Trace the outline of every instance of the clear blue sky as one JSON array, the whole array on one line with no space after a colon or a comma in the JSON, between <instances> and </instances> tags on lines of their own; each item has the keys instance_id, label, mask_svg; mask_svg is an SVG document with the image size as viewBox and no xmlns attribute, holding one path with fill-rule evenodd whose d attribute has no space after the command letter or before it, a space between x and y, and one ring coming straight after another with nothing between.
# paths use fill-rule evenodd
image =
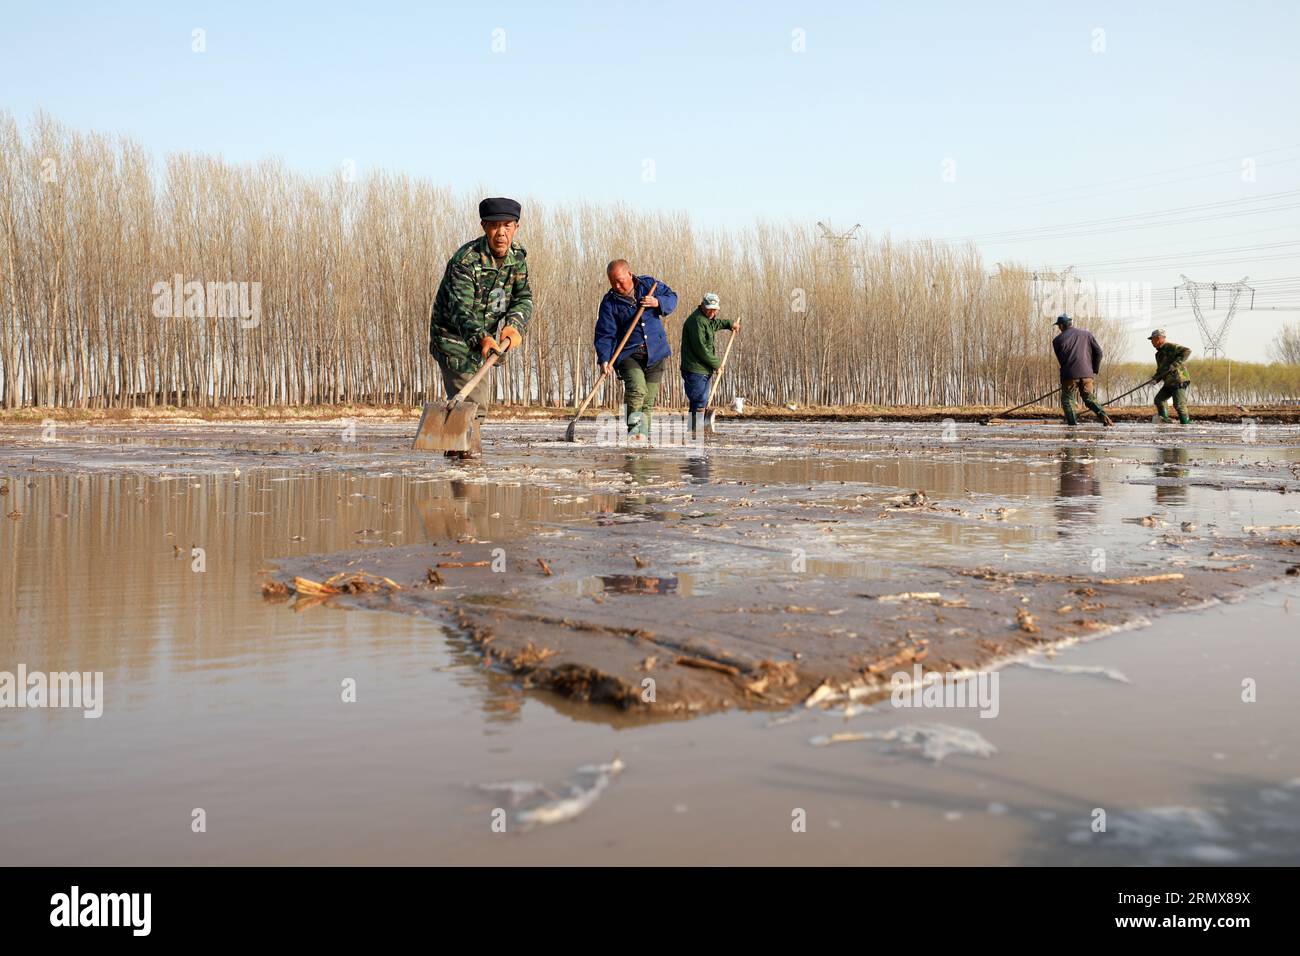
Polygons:
<instances>
[{"instance_id":1,"label":"clear blue sky","mask_svg":"<svg viewBox=\"0 0 1300 956\"><path fill-rule=\"evenodd\" d=\"M915 238L1012 236L977 240L989 263L1014 259L1057 268L1077 262L1084 277L1151 281L1164 293L1184 270L1195 279L1264 279L1256 305L1300 303L1300 215L1278 207L1300 196L1189 211L1179 224L1126 230L1077 223L1300 190L1300 3L1062 3L854 3L432 4L372 2L67 4L47 1L8 6L0 39L0 105L24 121L41 108L74 128L129 133L157 155L191 149L245 162L276 154L303 172L325 172L352 158L358 169L393 168L462 190L685 210L702 226L791 219ZM1228 353L1241 359L1262 358L1265 342L1288 312L1238 313ZM1189 309L1156 313L1174 337L1200 345ZM206 53L191 52L193 29L206 30ZM1241 163L1256 160L1255 182L1242 181ZM642 181L645 159L655 162L655 181ZM505 52L492 52L496 29L504 30ZM804 31L806 51L793 51L795 29ZM1104 30L1105 52L1093 52L1096 29ZM945 159L955 162L955 180L943 181Z\"/></svg>"}]
</instances>

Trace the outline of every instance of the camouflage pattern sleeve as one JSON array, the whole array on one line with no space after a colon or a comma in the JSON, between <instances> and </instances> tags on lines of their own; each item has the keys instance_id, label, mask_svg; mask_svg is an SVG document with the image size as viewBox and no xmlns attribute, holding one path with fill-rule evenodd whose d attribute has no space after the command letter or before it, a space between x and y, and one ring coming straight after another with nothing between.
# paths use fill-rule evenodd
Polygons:
<instances>
[{"instance_id":1,"label":"camouflage pattern sleeve","mask_svg":"<svg viewBox=\"0 0 1300 956\"><path fill-rule=\"evenodd\" d=\"M1156 361L1157 367L1154 380L1181 382L1190 380L1184 364L1191 354L1191 348L1167 342L1156 351Z\"/></svg>"},{"instance_id":2,"label":"camouflage pattern sleeve","mask_svg":"<svg viewBox=\"0 0 1300 956\"><path fill-rule=\"evenodd\" d=\"M533 312L533 301L526 261L521 250L519 266L515 273L512 285L509 309L505 317L506 324L512 325L522 333L526 331Z\"/></svg>"},{"instance_id":3,"label":"camouflage pattern sleeve","mask_svg":"<svg viewBox=\"0 0 1300 956\"><path fill-rule=\"evenodd\" d=\"M449 323L469 348L479 350L482 339L487 333L485 318L478 305L477 283L472 265L458 257L448 265Z\"/></svg>"}]
</instances>

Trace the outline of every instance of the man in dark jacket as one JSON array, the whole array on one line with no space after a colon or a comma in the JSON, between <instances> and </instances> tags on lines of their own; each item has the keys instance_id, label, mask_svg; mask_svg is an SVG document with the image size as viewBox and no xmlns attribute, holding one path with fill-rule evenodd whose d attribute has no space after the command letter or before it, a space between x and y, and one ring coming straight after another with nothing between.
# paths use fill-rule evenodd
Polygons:
<instances>
[{"instance_id":1,"label":"man in dark jacket","mask_svg":"<svg viewBox=\"0 0 1300 956\"><path fill-rule=\"evenodd\" d=\"M690 432L695 435L699 413L703 411L708 395L712 375L718 371L721 363L715 348L716 333L720 330L739 331L740 322L717 318L721 302L718 294L709 292L705 295L700 305L683 323L680 370L690 410Z\"/></svg>"},{"instance_id":2,"label":"man in dark jacket","mask_svg":"<svg viewBox=\"0 0 1300 956\"><path fill-rule=\"evenodd\" d=\"M1060 367L1061 387L1061 403L1068 426L1077 426L1075 407L1075 391L1079 393L1085 405L1094 412L1104 426L1113 426L1114 422L1096 400L1093 388L1093 380L1099 372L1103 355L1101 347L1095 338L1088 330L1072 327L1072 321L1069 316L1063 314L1055 320L1060 331L1053 340L1052 346Z\"/></svg>"},{"instance_id":3,"label":"man in dark jacket","mask_svg":"<svg viewBox=\"0 0 1300 956\"><path fill-rule=\"evenodd\" d=\"M1184 364L1191 354L1190 348L1168 342L1163 329L1155 329L1149 337L1156 352L1157 368L1152 380L1161 382L1162 386L1154 397L1154 402L1160 421L1169 423L1166 401L1172 399L1181 424L1190 424L1186 403L1186 390L1191 381Z\"/></svg>"},{"instance_id":4,"label":"man in dark jacket","mask_svg":"<svg viewBox=\"0 0 1300 956\"><path fill-rule=\"evenodd\" d=\"M596 356L603 372L615 371L624 385L627 427L630 440L641 443L649 440L652 412L664 371L664 362L671 353L662 319L677 307L677 295L666 283L649 275L635 276L626 260L617 259L607 265L607 277L611 287L601 300L594 336ZM643 314L622 350L614 354L640 306L646 306ZM651 285L657 283L654 292L650 292Z\"/></svg>"}]
</instances>

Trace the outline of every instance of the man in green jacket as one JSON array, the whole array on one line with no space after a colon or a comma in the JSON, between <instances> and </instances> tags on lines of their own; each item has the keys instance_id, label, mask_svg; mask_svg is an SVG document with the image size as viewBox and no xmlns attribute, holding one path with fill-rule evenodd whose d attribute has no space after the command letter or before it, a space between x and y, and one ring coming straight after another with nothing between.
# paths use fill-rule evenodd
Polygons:
<instances>
[{"instance_id":1,"label":"man in green jacket","mask_svg":"<svg viewBox=\"0 0 1300 956\"><path fill-rule=\"evenodd\" d=\"M1186 405L1186 389L1191 381L1184 364L1191 354L1190 348L1167 342L1164 329L1155 329L1149 337L1155 349L1157 368L1152 380L1161 382L1162 386L1154 397L1155 408L1162 422L1169 422L1166 402L1172 397L1181 425L1190 423Z\"/></svg>"},{"instance_id":2,"label":"man in green jacket","mask_svg":"<svg viewBox=\"0 0 1300 956\"><path fill-rule=\"evenodd\" d=\"M690 409L690 429L693 435L696 431L698 414L703 411L707 400L711 378L721 364L716 352L715 343L716 333L723 328L734 333L740 329L740 320L733 321L717 318L721 300L716 293L707 293L699 306L686 320L683 326L680 369Z\"/></svg>"},{"instance_id":3,"label":"man in green jacket","mask_svg":"<svg viewBox=\"0 0 1300 956\"><path fill-rule=\"evenodd\" d=\"M480 224L484 234L460 247L449 259L433 305L430 326L430 352L439 364L448 398L460 390L494 350L502 352L519 346L534 309L524 247L514 241L521 209L519 202L505 198L487 198L479 203ZM485 420L491 395L490 374L480 381L468 398L477 404L479 425ZM446 457L475 458L478 453L447 451Z\"/></svg>"}]
</instances>

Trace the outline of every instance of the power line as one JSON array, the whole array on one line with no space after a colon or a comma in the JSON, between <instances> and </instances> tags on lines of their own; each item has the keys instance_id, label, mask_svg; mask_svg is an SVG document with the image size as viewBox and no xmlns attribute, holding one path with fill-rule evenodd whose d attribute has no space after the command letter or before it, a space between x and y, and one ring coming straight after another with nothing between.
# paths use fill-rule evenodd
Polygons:
<instances>
[{"instance_id":1,"label":"power line","mask_svg":"<svg viewBox=\"0 0 1300 956\"><path fill-rule=\"evenodd\" d=\"M1238 265L1281 260L1293 260L1297 258L1297 253L1286 253L1277 255L1263 256L1249 256L1230 258L1207 259L1197 260L1193 259L1184 261L1185 265L1194 265L1199 268L1206 268L1216 266ZM1160 265L1147 265L1116 267L1093 272L1094 275L1120 275L1149 272L1155 269L1161 269Z\"/></svg>"},{"instance_id":2,"label":"power line","mask_svg":"<svg viewBox=\"0 0 1300 956\"><path fill-rule=\"evenodd\" d=\"M1295 206L1275 206L1263 210L1227 208L1300 196L1300 190L1288 190L1258 196L1204 203L1115 217L1110 217L1051 226L1031 227L989 234L948 237L945 242L979 241L994 241L1007 237L1007 241L1024 241L1056 237L1039 235L1044 232L1057 232L1064 230L1084 229L1089 230L1101 228L1106 232L1124 228L1139 228L1142 220L1204 212L1209 215L1195 218L1154 222L1145 225L1168 225L1199 221L1209 221L1238 215L1277 211ZM1094 234L1090 233L1063 233L1061 237Z\"/></svg>"},{"instance_id":3,"label":"power line","mask_svg":"<svg viewBox=\"0 0 1300 956\"><path fill-rule=\"evenodd\" d=\"M1140 175L1101 181L1097 183L1060 188L1010 197L1006 200L970 204L908 216L913 222L968 210L986 208L996 206L1002 209L1019 209L1079 199L1094 198L1090 196L1067 197L1045 203L1030 203L1020 206L1008 206L1007 202L1036 199L1065 192L1076 192L1099 189L1106 186L1154 178L1188 170L1226 163L1240 164L1244 158L1251 158L1300 148L1300 143L1263 150L1258 150L1216 160L1206 161ZM1228 169L1192 177L1138 185L1112 192L1121 192L1221 176L1235 170ZM1299 157L1290 157L1264 164L1257 164L1256 168L1265 167L1296 161Z\"/></svg>"},{"instance_id":4,"label":"power line","mask_svg":"<svg viewBox=\"0 0 1300 956\"><path fill-rule=\"evenodd\" d=\"M1190 257L1199 257L1218 254L1233 254L1270 249L1296 247L1300 246L1300 241L1283 242L1241 246L1210 250L1201 250L1193 252L1180 252L1163 255L1105 260L1081 263L1081 267L1102 266L1128 263L1151 262L1171 259L1178 260Z\"/></svg>"},{"instance_id":5,"label":"power line","mask_svg":"<svg viewBox=\"0 0 1300 956\"><path fill-rule=\"evenodd\" d=\"M1240 230L1233 232L1220 232L1216 231L1214 236L1204 238L1222 239L1235 238L1243 236L1249 236L1286 230L1295 230L1300 229L1300 223L1288 223L1280 226L1265 227L1258 229ZM1131 246L1119 251L1125 254L1132 253L1140 253L1153 248L1168 248L1168 242L1144 243L1137 246Z\"/></svg>"}]
</instances>

